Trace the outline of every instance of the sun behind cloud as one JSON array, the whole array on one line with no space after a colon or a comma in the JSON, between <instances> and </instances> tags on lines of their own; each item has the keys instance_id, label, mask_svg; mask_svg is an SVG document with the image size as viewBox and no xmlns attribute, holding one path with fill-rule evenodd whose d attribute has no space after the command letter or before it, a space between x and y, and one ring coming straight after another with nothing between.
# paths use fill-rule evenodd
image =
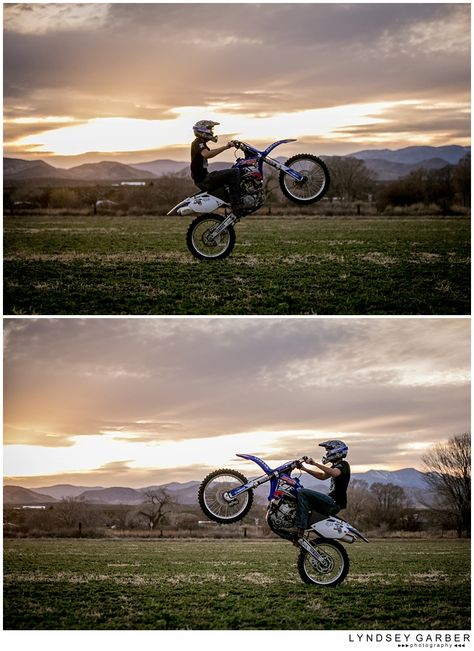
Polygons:
<instances>
[{"instance_id":1,"label":"sun behind cloud","mask_svg":"<svg viewBox=\"0 0 474 651\"><path fill-rule=\"evenodd\" d=\"M392 101L370 104L359 104L323 109L317 109L259 117L245 114L244 107L231 106L183 107L170 111L173 116L169 119L153 120L126 118L95 118L77 125L73 124L21 138L8 144L14 147L23 147L39 153L50 152L56 155L78 155L90 151L105 152L124 152L138 150L152 150L177 145L184 145L190 141L192 124L204 115L222 125L220 129L236 138L271 142L280 138L342 137L340 131L354 127L384 123L383 112L388 109L392 110L397 106ZM73 122L72 118L61 118L65 122ZM235 113L236 109L240 110L239 114Z\"/></svg>"}]
</instances>

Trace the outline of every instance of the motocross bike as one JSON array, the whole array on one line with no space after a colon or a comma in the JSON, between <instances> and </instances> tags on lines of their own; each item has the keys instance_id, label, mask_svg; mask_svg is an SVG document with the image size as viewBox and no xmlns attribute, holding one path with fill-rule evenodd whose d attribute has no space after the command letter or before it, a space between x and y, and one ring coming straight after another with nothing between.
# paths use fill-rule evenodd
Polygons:
<instances>
[{"instance_id":1,"label":"motocross bike","mask_svg":"<svg viewBox=\"0 0 474 651\"><path fill-rule=\"evenodd\" d=\"M236 238L234 226L240 218L259 209L264 204L263 165L265 163L279 171L279 184L284 195L293 202L302 205L307 205L319 201L328 190L330 179L329 172L324 162L316 156L309 154L297 154L287 160L284 164L270 157L268 153L281 144L295 141L294 138L275 142L262 151L244 142L232 141L236 149L243 151L244 157L237 159L233 167L239 170L242 211L238 218L232 211L226 189L215 191L212 195L207 192L201 191L185 199L170 210L167 214L189 215L194 214L198 215L188 228L186 239L187 245L193 255L202 260L222 259L230 255L234 247Z\"/></svg>"},{"instance_id":2,"label":"motocross bike","mask_svg":"<svg viewBox=\"0 0 474 651\"><path fill-rule=\"evenodd\" d=\"M253 455L247 454L238 454L236 456L255 462L265 473L251 481L238 471L227 469L219 469L207 475L200 485L198 496L200 507L209 519L222 524L229 524L241 520L249 511L253 502L253 490L265 482L270 482L266 520L270 528L276 535L295 543L301 548L297 562L298 571L303 582L327 587L336 586L344 580L349 570L349 559L346 551L341 542L352 543L358 539L369 542L359 531L342 519L311 511L308 520L308 526L303 537L298 538L296 534L288 532L288 528L294 527L296 514L297 492L303 488L298 477L291 477L291 473L308 459L304 457L286 463L274 469L270 468L264 461Z\"/></svg>"}]
</instances>

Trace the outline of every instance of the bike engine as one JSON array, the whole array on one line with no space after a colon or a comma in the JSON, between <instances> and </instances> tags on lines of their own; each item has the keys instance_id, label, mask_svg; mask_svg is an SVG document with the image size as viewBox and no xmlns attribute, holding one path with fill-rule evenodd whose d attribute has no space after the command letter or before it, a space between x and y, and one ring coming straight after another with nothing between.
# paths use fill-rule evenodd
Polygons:
<instances>
[{"instance_id":1,"label":"bike engine","mask_svg":"<svg viewBox=\"0 0 474 651\"><path fill-rule=\"evenodd\" d=\"M267 513L267 521L271 529L275 531L283 527L286 528L293 527L296 515L296 502L294 499L286 498L281 499L275 499L271 500Z\"/></svg>"},{"instance_id":2,"label":"bike engine","mask_svg":"<svg viewBox=\"0 0 474 651\"><path fill-rule=\"evenodd\" d=\"M263 178L257 168L258 167L248 166L243 173L240 186L242 202L245 209L249 211L254 211L261 207L264 203Z\"/></svg>"}]
</instances>

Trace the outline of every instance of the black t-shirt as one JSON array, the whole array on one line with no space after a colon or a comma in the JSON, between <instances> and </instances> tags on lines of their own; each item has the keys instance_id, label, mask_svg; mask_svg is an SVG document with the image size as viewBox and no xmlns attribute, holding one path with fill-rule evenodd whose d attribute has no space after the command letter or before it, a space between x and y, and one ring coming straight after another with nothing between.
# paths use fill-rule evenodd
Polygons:
<instances>
[{"instance_id":1,"label":"black t-shirt","mask_svg":"<svg viewBox=\"0 0 474 651\"><path fill-rule=\"evenodd\" d=\"M191 145L191 175L194 181L198 183L206 177L208 162L200 153L205 149L210 150L205 142L198 138L196 138Z\"/></svg>"},{"instance_id":2,"label":"black t-shirt","mask_svg":"<svg viewBox=\"0 0 474 651\"><path fill-rule=\"evenodd\" d=\"M332 497L341 509L346 508L347 504L347 497L346 493L350 478L350 466L348 462L344 460L340 460L332 467L338 469L342 472L340 475L331 479L331 483L329 496Z\"/></svg>"}]
</instances>

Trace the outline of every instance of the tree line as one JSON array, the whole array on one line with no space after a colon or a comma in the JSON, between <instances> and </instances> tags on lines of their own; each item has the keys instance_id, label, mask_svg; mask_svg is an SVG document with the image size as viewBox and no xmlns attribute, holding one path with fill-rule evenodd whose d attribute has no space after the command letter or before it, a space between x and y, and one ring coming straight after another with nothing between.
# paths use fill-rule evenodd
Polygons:
<instances>
[{"instance_id":1,"label":"tree line","mask_svg":"<svg viewBox=\"0 0 474 651\"><path fill-rule=\"evenodd\" d=\"M303 209L296 207L284 197L279 189L278 172L269 168L265 170L264 185L266 200L261 212L270 214L296 210L316 214L324 214L337 203L343 204L345 210L352 204L364 204L364 210L372 209L380 214L389 213L391 209L404 208L417 205L448 215L460 209L467 210L470 206L471 164L468 154L456 164L433 170L419 169L397 180L389 182L377 180L363 161L355 158L334 156L325 158L331 177L330 189L323 201ZM4 186L4 211L11 215L38 210L82 211L91 214L111 213L136 214L164 214L185 197L198 191L191 179L180 174L170 174L148 181L142 186L133 186L104 183L76 186L62 185L58 187L45 186L31 182Z\"/></svg>"}]
</instances>

